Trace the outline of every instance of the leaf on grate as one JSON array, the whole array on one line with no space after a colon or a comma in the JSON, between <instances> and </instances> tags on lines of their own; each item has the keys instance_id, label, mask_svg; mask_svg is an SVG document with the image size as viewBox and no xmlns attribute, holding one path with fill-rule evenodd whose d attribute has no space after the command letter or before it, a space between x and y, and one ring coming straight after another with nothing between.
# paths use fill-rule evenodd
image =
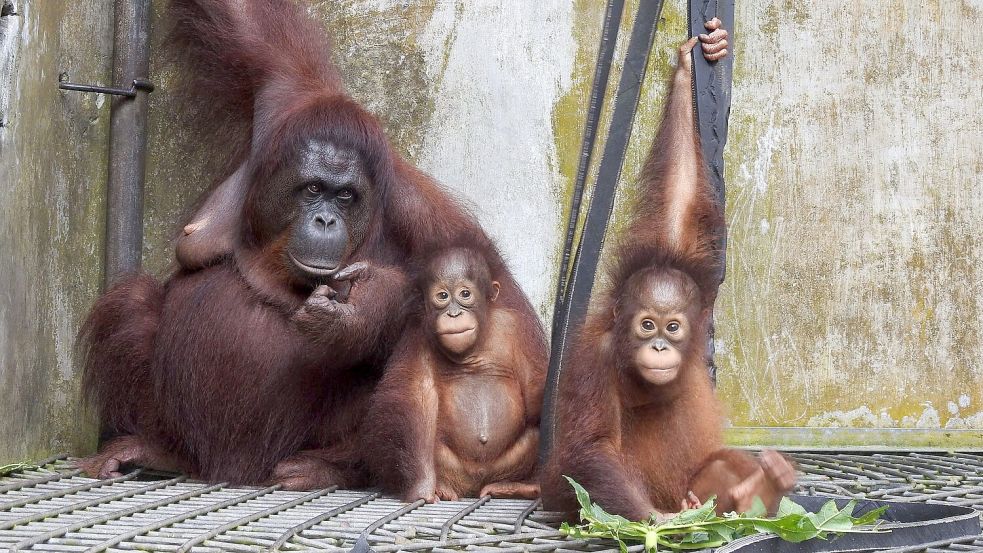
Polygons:
<instances>
[{"instance_id":1,"label":"leaf on grate","mask_svg":"<svg viewBox=\"0 0 983 553\"><path fill-rule=\"evenodd\" d=\"M0 466L0 477L4 477L16 472L21 472L27 470L33 470L39 468L38 465L33 464L29 463L15 463L11 464Z\"/></svg>"},{"instance_id":2,"label":"leaf on grate","mask_svg":"<svg viewBox=\"0 0 983 553\"><path fill-rule=\"evenodd\" d=\"M658 523L653 520L634 522L610 513L591 501L587 491L571 478L565 476L574 489L580 506L581 525L562 524L561 531L574 538L604 538L616 540L622 552L627 550L626 542L643 542L647 551L652 552L662 549L681 550L694 550L719 547L736 539L758 533L771 533L789 542L799 542L811 539L825 539L831 535L859 532L869 533L886 531L879 528L879 520L887 506L872 510L858 517L852 516L857 502L850 501L840 509L832 499L823 506L818 513L811 513L786 497L782 499L775 517L768 517L765 505L757 497L751 509L744 514L726 513L721 518L715 515L715 498L711 498L700 508L683 511L667 521Z\"/></svg>"}]
</instances>

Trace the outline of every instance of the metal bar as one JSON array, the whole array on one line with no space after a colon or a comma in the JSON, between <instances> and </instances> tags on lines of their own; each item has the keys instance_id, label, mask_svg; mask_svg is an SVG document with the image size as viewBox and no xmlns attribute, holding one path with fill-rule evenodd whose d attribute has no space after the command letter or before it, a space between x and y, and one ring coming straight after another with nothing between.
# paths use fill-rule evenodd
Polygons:
<instances>
[{"instance_id":1,"label":"metal bar","mask_svg":"<svg viewBox=\"0 0 983 553\"><path fill-rule=\"evenodd\" d=\"M486 495L473 502L462 509L442 525L440 535L440 541L444 541L447 537L453 525L488 501L491 497Z\"/></svg>"},{"instance_id":2,"label":"metal bar","mask_svg":"<svg viewBox=\"0 0 983 553\"><path fill-rule=\"evenodd\" d=\"M132 98L136 97L138 89L148 92L152 92L154 88L153 84L149 80L142 78L133 80L129 89L116 88L97 85L90 85L67 82L59 82L59 89L66 90L91 93L99 93L126 97Z\"/></svg>"},{"instance_id":3,"label":"metal bar","mask_svg":"<svg viewBox=\"0 0 983 553\"><path fill-rule=\"evenodd\" d=\"M234 497L221 502L205 506L146 525L137 528L99 543L85 550L86 553L98 553L104 551L113 546L148 532L156 530L203 515L215 512L220 510L270 493L281 488L279 484Z\"/></svg>"},{"instance_id":4,"label":"metal bar","mask_svg":"<svg viewBox=\"0 0 983 553\"><path fill-rule=\"evenodd\" d=\"M42 467L46 465L54 463L60 460L67 459L69 454L59 453L43 459L35 463L38 466Z\"/></svg>"},{"instance_id":5,"label":"metal bar","mask_svg":"<svg viewBox=\"0 0 983 553\"><path fill-rule=\"evenodd\" d=\"M136 96L136 91L132 89L124 89L108 87L96 85L88 85L66 82L60 82L58 86L63 90L77 91L82 92L99 93L129 97L131 98Z\"/></svg>"},{"instance_id":6,"label":"metal bar","mask_svg":"<svg viewBox=\"0 0 983 553\"><path fill-rule=\"evenodd\" d=\"M379 497L380 493L372 493L313 517L308 520L289 529L278 538L270 548L274 551L279 550L286 542L308 529L328 519L358 507Z\"/></svg>"},{"instance_id":7,"label":"metal bar","mask_svg":"<svg viewBox=\"0 0 983 553\"><path fill-rule=\"evenodd\" d=\"M862 469L866 467L870 467L872 471L883 474L904 478L910 477L910 471L906 472L894 468L883 463L879 463L871 460L870 456L865 457L857 455L843 455L837 457L853 463L858 467Z\"/></svg>"},{"instance_id":8,"label":"metal bar","mask_svg":"<svg viewBox=\"0 0 983 553\"><path fill-rule=\"evenodd\" d=\"M528 532L520 534L496 535L481 537L449 540L445 542L423 541L388 546L376 547L371 548L377 553L384 553L392 551L411 551L434 548L438 546L445 548L452 548L493 543L505 543L536 539L565 538L564 534L558 531L544 531Z\"/></svg>"},{"instance_id":9,"label":"metal bar","mask_svg":"<svg viewBox=\"0 0 983 553\"><path fill-rule=\"evenodd\" d=\"M6 530L20 525L27 524L73 511L79 511L94 506L130 497L179 483L184 480L186 476L181 476L170 480L158 482L145 486L102 497L96 498L82 502L66 505L62 507L41 513L37 513L16 519L4 521L0 524L0 530Z\"/></svg>"},{"instance_id":10,"label":"metal bar","mask_svg":"<svg viewBox=\"0 0 983 553\"><path fill-rule=\"evenodd\" d=\"M170 504L175 503L220 489L228 483L222 483L204 487L156 501L97 517L90 518L77 523L70 524L34 537L23 540L10 547L10 553L14 553L22 549L31 547L57 537L62 536L67 533L77 531L83 528L100 524Z\"/></svg>"},{"instance_id":11,"label":"metal bar","mask_svg":"<svg viewBox=\"0 0 983 553\"><path fill-rule=\"evenodd\" d=\"M0 486L0 493L4 493L55 481L65 478L71 478L82 473L82 470L76 470L66 473L59 473L37 479L26 479L22 482L21 482Z\"/></svg>"},{"instance_id":12,"label":"metal bar","mask_svg":"<svg viewBox=\"0 0 983 553\"><path fill-rule=\"evenodd\" d=\"M143 191L146 155L148 99L146 89L136 88L133 97L117 97L112 100L111 114L107 198L105 281L107 287L124 274L138 270L141 264L143 233ZM150 0L116 0L114 31L114 84L121 89L121 83L132 83L137 79L144 79L149 73Z\"/></svg>"},{"instance_id":13,"label":"metal bar","mask_svg":"<svg viewBox=\"0 0 983 553\"><path fill-rule=\"evenodd\" d=\"M900 494L914 490L915 486L912 484L903 486L873 490L864 496L872 499L887 495L893 495Z\"/></svg>"},{"instance_id":14,"label":"metal bar","mask_svg":"<svg viewBox=\"0 0 983 553\"><path fill-rule=\"evenodd\" d=\"M978 454L973 455L968 458L962 454L956 453L948 456L944 456L936 454L928 454L913 452L905 456L906 459L916 459L928 464L944 465L946 467L963 475L969 473L978 475L983 469L983 458ZM972 462L972 465L967 465L967 462ZM886 456L891 454L880 454Z\"/></svg>"},{"instance_id":15,"label":"metal bar","mask_svg":"<svg viewBox=\"0 0 983 553\"><path fill-rule=\"evenodd\" d=\"M521 530L526 518L542 504L542 499L540 498L533 502L525 509L523 511L517 519L513 528L513 533L518 534Z\"/></svg>"},{"instance_id":16,"label":"metal bar","mask_svg":"<svg viewBox=\"0 0 983 553\"><path fill-rule=\"evenodd\" d=\"M850 474L859 477L868 477L870 474L861 469L841 463L836 463L825 460L816 455L807 454L805 455L797 455L796 459L802 459L806 462L831 472L842 474ZM905 478L893 478L887 477L886 480L891 480L904 482Z\"/></svg>"},{"instance_id":17,"label":"metal bar","mask_svg":"<svg viewBox=\"0 0 983 553\"><path fill-rule=\"evenodd\" d=\"M142 472L142 469L137 469L125 475L107 480L98 480L80 485L54 491L26 498L8 503L0 504L0 511L4 511L30 504L46 500L65 496L99 487L111 485L119 482L123 482L134 478Z\"/></svg>"},{"instance_id":18,"label":"metal bar","mask_svg":"<svg viewBox=\"0 0 983 553\"><path fill-rule=\"evenodd\" d=\"M408 513L427 503L422 499L418 499L418 500L380 518L365 528L361 533L358 539L367 541L369 536L377 529L407 513Z\"/></svg>"},{"instance_id":19,"label":"metal bar","mask_svg":"<svg viewBox=\"0 0 983 553\"><path fill-rule=\"evenodd\" d=\"M193 489L187 486L142 497L149 489L173 484L165 481L143 486L131 480L119 486L137 488L121 492L99 488L111 484L87 479L55 486L39 496L14 499L17 504L28 502L30 516L1 523L15 528L0 533L1 551L9 540L25 540L33 535L56 528L54 537L39 537L32 550L73 553L92 548L96 550L197 551L244 553L260 550L349 549L354 539L362 552L419 551L450 552L461 549L507 551L614 551L611 541L569 539L556 531L560 513L544 512L534 501L481 499L418 508L392 500L372 501L378 494L360 494L323 499L329 490L300 494L283 494L254 489L240 490L221 489L219 493L182 502L173 497L147 505L158 497ZM838 498L856 487L866 491L857 498L902 493L908 497L890 497L896 502L978 507L983 504L983 486L973 479L958 485L943 477L913 491L914 480L899 484L879 476L887 467L915 480L923 476L925 457L914 457L912 467L905 466L904 458L825 454L799 465L804 472L801 488L815 490L814 496L824 496L828 488ZM921 543L917 549L937 552L982 551L983 539L972 535L958 542ZM980 456L932 455L927 462L965 463L966 472L975 474ZM847 474L845 479L828 480L808 473L812 471L824 472L823 463L860 471L864 476ZM88 487L102 497L85 499L71 495ZM33 484L51 474L28 471L27 480ZM50 498L55 509L47 511L43 498ZM283 529L299 521L304 521L283 534ZM632 546L628 551L642 551L642 545ZM949 534L968 535L969 531L956 531ZM135 506L124 513L113 512ZM924 537L935 541L943 536Z\"/></svg>"},{"instance_id":20,"label":"metal bar","mask_svg":"<svg viewBox=\"0 0 983 553\"><path fill-rule=\"evenodd\" d=\"M198 545L223 533L241 526L297 506L333 492L338 489L338 486L333 486L326 489L316 491L293 500L259 512L237 519L190 540L177 549L177 553L188 553L194 546Z\"/></svg>"},{"instance_id":21,"label":"metal bar","mask_svg":"<svg viewBox=\"0 0 983 553\"><path fill-rule=\"evenodd\" d=\"M983 497L976 497L974 498L948 499L933 499L925 501L926 503L937 504L941 504L955 506L973 507L979 510L979 506L983 505ZM959 494L951 494L955 496ZM920 502L920 498L919 500L915 502Z\"/></svg>"},{"instance_id":22,"label":"metal bar","mask_svg":"<svg viewBox=\"0 0 983 553\"><path fill-rule=\"evenodd\" d=\"M945 549L927 548L925 552L934 553L945 551L961 551L978 553L983 552L983 541L977 541L969 544L959 543L948 544Z\"/></svg>"}]
</instances>

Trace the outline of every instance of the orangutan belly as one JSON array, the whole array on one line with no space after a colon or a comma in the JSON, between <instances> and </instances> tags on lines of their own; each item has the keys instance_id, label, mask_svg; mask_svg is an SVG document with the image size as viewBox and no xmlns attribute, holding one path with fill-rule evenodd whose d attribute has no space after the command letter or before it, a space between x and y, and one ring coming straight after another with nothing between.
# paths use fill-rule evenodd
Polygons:
<instances>
[{"instance_id":1,"label":"orangutan belly","mask_svg":"<svg viewBox=\"0 0 983 553\"><path fill-rule=\"evenodd\" d=\"M510 376L484 375L463 375L450 381L442 396L439 416L440 420L438 427L442 429L444 442L458 457L463 462L482 462L495 460L514 443L525 427L524 407L521 402L521 392L516 381Z\"/></svg>"}]
</instances>

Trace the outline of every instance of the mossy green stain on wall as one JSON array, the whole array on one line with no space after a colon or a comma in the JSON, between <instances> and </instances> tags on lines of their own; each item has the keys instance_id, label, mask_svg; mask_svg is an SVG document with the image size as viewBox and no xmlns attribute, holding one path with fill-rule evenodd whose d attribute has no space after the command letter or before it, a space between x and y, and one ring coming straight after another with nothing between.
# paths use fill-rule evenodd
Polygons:
<instances>
[{"instance_id":1,"label":"mossy green stain on wall","mask_svg":"<svg viewBox=\"0 0 983 553\"><path fill-rule=\"evenodd\" d=\"M672 67L668 62L675 59L678 46L686 38L686 15L676 6L667 3L663 8L640 96L637 113L616 194L616 204L607 232L606 246L611 245L626 225L627 206L633 205L638 193L637 180L638 173L648 153L662 114L662 108ZM568 219L578 166L597 53L604 13L603 4L594 2L578 2L576 6L575 35L578 45L573 81L575 85L557 103L553 112L557 151L559 155L561 172L566 182L562 197L564 221ZM634 0L626 3L616 47L588 175L582 214L586 212L610 127L611 111L638 2ZM578 241L583 224L582 216L577 231ZM603 279L603 271L599 271L598 279ZM610 254L607 246L604 255Z\"/></svg>"},{"instance_id":2,"label":"mossy green stain on wall","mask_svg":"<svg viewBox=\"0 0 983 553\"><path fill-rule=\"evenodd\" d=\"M734 103L727 157L730 240L728 279L722 290L717 310L721 395L730 406L731 423L739 426L980 427L983 423L983 350L977 329L981 314L978 230L982 224L978 192L980 136L968 121L979 121L981 108L963 84L982 76L972 64L952 63L947 51L959 35L941 31L940 22L958 20L966 13L966 3L916 5L886 1L877 13L890 13L898 38L882 42L870 7L851 4L789 8L784 1L759 5L739 5ZM971 446L972 434L952 433L947 444Z\"/></svg>"},{"instance_id":3,"label":"mossy green stain on wall","mask_svg":"<svg viewBox=\"0 0 983 553\"><path fill-rule=\"evenodd\" d=\"M572 86L559 99L554 106L552 116L558 170L564 182L558 198L563 202L562 220L567 221L570 216L578 169L581 161L581 151L594 76L594 66L597 55L604 15L603 5L589 0L577 0L574 5L573 35L578 47L575 55L574 70L571 76ZM558 271L562 269L562 250L558 250L555 262ZM599 156L601 148L595 147L593 155ZM599 131L596 144L604 141ZM589 190L585 190L585 200L589 200ZM576 236L579 240L579 225Z\"/></svg>"},{"instance_id":4,"label":"mossy green stain on wall","mask_svg":"<svg viewBox=\"0 0 983 553\"><path fill-rule=\"evenodd\" d=\"M870 428L983 428L983 354L978 329L981 311L980 247L971 230L983 228L978 190L980 185L980 135L970 131L982 114L963 83L980 81L979 69L972 64L955 64L960 75L944 75L951 68L938 21L958 19L973 10L964 3L918 7L892 1L884 4L908 39L882 40L868 6L822 6L783 1L737 6L734 102L726 155L730 236L728 274L718 301L717 334L720 396L729 409L730 423L739 427L848 426ZM660 120L670 65L686 30L684 2L667 3L646 79L606 244L623 230L628 207L637 199L636 178ZM584 114L572 102L586 97L589 82L571 91L554 113L564 176L573 181ZM971 446L976 434L938 430L937 438L905 433L892 444ZM861 434L807 433L810 439L849 444L863 439ZM596 50L578 57L577 71L590 77ZM625 41L619 41L612 81L616 81ZM736 439L759 440L762 433L734 431ZM940 121L928 113L949 114ZM602 147L595 150L594 171Z\"/></svg>"}]
</instances>

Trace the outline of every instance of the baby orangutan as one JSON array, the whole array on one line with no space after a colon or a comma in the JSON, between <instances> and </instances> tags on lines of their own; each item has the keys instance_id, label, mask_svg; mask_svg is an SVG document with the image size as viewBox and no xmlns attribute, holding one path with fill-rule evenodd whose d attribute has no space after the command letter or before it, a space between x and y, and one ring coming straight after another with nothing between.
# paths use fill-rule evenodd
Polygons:
<instances>
[{"instance_id":1,"label":"baby orangutan","mask_svg":"<svg viewBox=\"0 0 983 553\"><path fill-rule=\"evenodd\" d=\"M721 211L706 174L694 121L691 53L698 40L694 38L680 47L679 64L674 75L664 117L641 176L641 202L636 206L633 220L619 244L601 308L590 313L572 349L570 361L559 383L556 436L543 477L543 496L547 509L574 512L577 506L572 489L561 475L569 476L585 487L592 499L608 511L635 520L658 519L716 496L718 513L748 510L757 496L773 511L781 498L795 483L795 470L786 458L774 451L764 451L758 460L744 452L723 447L720 409L707 370L707 331L721 273L719 246L724 226ZM701 37L705 56L717 60L727 43L716 19L707 24L712 33Z\"/></svg>"},{"instance_id":2,"label":"baby orangutan","mask_svg":"<svg viewBox=\"0 0 983 553\"><path fill-rule=\"evenodd\" d=\"M492 279L486 259L477 249L455 248L441 251L431 259L417 280L423 303L416 328L408 328L390 361L372 402L368 419L368 464L375 479L386 491L399 494L404 500L455 500L462 496L486 495L518 497L538 497L539 485L532 483L535 470L546 363L543 331L496 302L500 284Z\"/></svg>"}]
</instances>

